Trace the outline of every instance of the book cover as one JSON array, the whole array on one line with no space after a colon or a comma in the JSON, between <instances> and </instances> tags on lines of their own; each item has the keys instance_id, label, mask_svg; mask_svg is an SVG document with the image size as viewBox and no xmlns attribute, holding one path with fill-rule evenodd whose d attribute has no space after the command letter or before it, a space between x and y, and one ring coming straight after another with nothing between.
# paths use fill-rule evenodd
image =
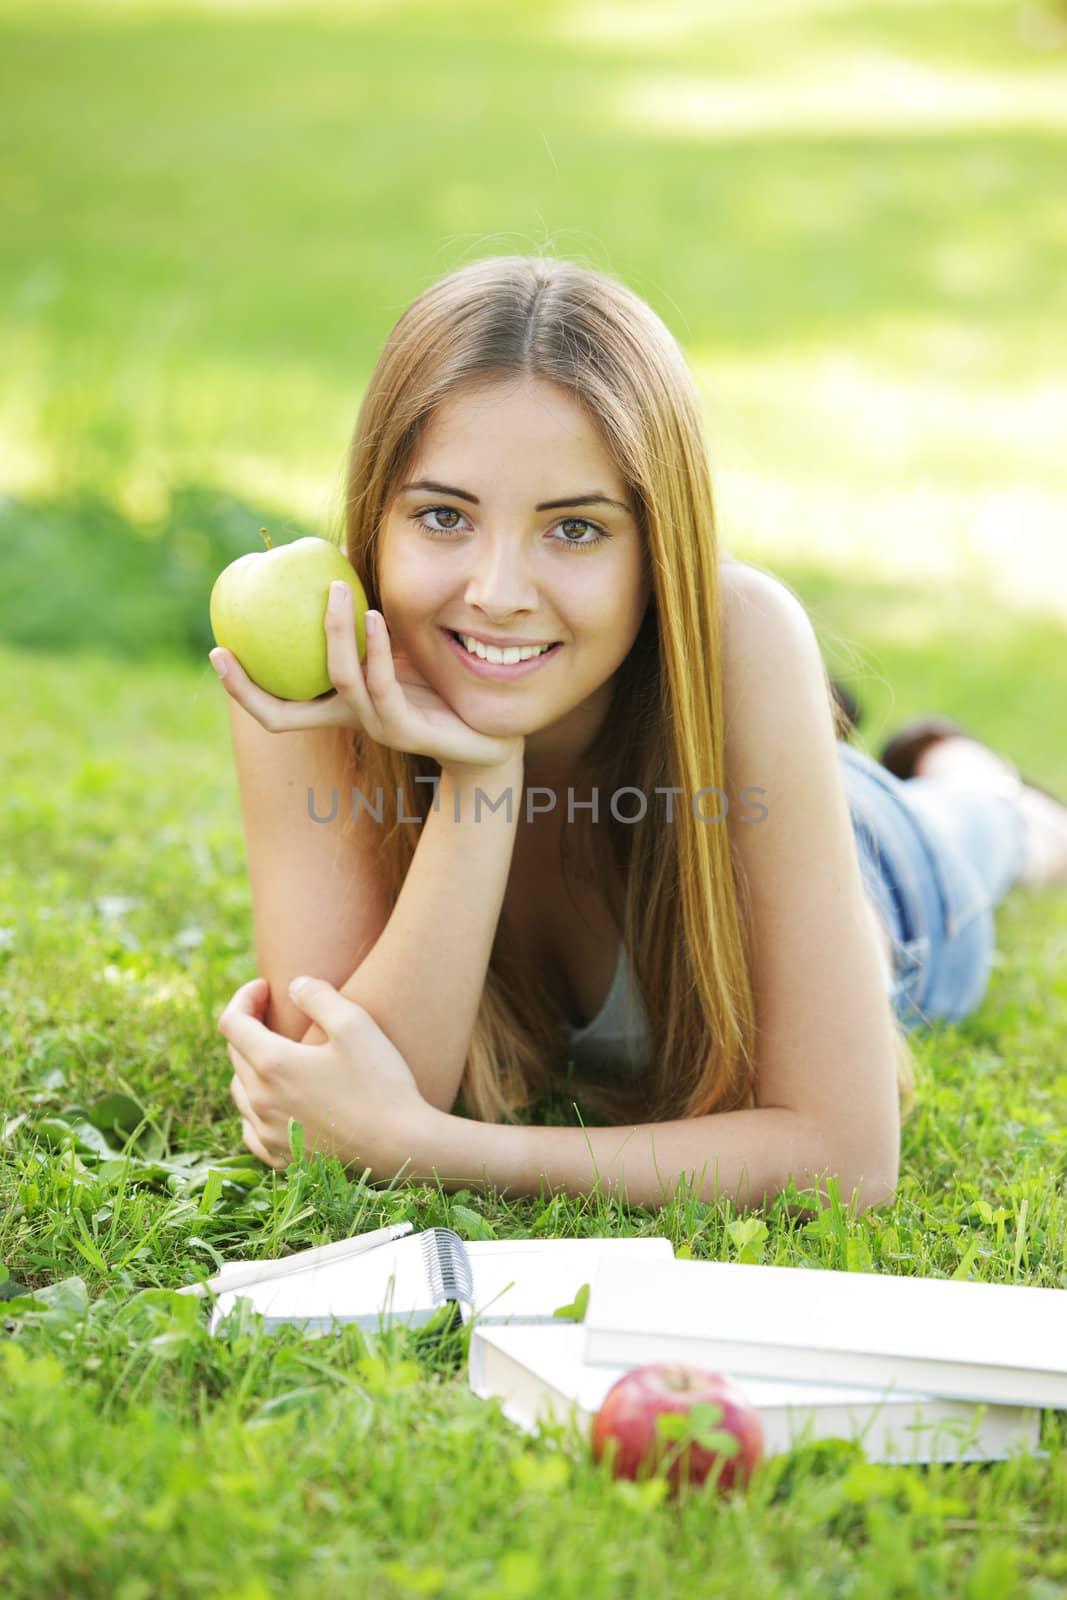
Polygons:
<instances>
[{"instance_id":1,"label":"book cover","mask_svg":"<svg viewBox=\"0 0 1067 1600\"><path fill-rule=\"evenodd\" d=\"M618 1365L671 1359L746 1376L899 1388L951 1398L1028 1406L1067 1407L1067 1290L831 1270L673 1260L645 1263L636 1294L633 1274L612 1261L603 1262L593 1283L586 1318L586 1359L592 1363Z\"/></svg>"},{"instance_id":2,"label":"book cover","mask_svg":"<svg viewBox=\"0 0 1067 1600\"><path fill-rule=\"evenodd\" d=\"M737 1383L761 1417L766 1457L815 1440L838 1438L859 1442L870 1462L919 1464L1007 1459L1020 1448L1039 1456L1041 1410L939 1398L914 1392L739 1377ZM593 1365L584 1360L585 1333L581 1325L562 1322L558 1327L488 1326L472 1330L468 1372L469 1387L481 1398L499 1397L505 1417L529 1433L536 1433L542 1421L573 1424L587 1439L595 1416L610 1387L632 1367Z\"/></svg>"}]
</instances>

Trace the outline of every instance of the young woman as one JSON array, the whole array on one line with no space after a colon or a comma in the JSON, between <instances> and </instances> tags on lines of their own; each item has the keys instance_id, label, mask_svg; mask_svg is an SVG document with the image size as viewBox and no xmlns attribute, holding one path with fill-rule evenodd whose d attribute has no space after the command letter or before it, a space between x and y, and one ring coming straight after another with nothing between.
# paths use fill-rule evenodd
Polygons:
<instances>
[{"instance_id":1,"label":"young woman","mask_svg":"<svg viewBox=\"0 0 1067 1600\"><path fill-rule=\"evenodd\" d=\"M650 307L611 278L555 259L508 257L476 261L420 294L392 330L365 394L350 450L344 545L370 599L365 660L358 659L348 588L324 619L332 693L297 705L255 687L229 651L212 652L227 689L247 846L260 978L239 988L221 1016L246 1146L275 1168L290 1160L289 1119L302 1123L306 1148L328 1151L377 1180L401 1175L518 1194L603 1192L651 1208L684 1180L696 1196L759 1206L790 1186L815 1194L831 1175L859 1208L891 1199L898 1177L901 1098L911 1104L909 1029L925 1021L962 1018L980 1002L992 959L992 908L1016 879L1039 882L1067 870L1067 810L1027 817L1018 773L954 727L912 729L897 757L941 763L939 772L899 778L849 745L808 614L785 584L720 548L697 394L679 346ZM553 1088L566 1088L608 1126L537 1126L515 1119Z\"/></svg>"}]
</instances>

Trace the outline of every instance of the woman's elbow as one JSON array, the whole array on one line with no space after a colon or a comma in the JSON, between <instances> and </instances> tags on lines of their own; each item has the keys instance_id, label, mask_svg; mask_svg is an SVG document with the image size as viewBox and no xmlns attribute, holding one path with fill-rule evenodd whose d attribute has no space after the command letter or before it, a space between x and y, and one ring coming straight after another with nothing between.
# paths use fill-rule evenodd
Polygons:
<instances>
[{"instance_id":1,"label":"woman's elbow","mask_svg":"<svg viewBox=\"0 0 1067 1600\"><path fill-rule=\"evenodd\" d=\"M857 1176L848 1191L842 1184L842 1198L854 1197L857 1216L866 1210L891 1206L895 1202L899 1171L899 1161L895 1161L890 1165L873 1163Z\"/></svg>"},{"instance_id":2,"label":"woman's elbow","mask_svg":"<svg viewBox=\"0 0 1067 1600\"><path fill-rule=\"evenodd\" d=\"M900 1169L900 1128L898 1121L882 1129L878 1137L861 1146L854 1142L848 1150L841 1153L839 1168L841 1198L847 1201L851 1193L857 1196L857 1213L869 1208L892 1205L895 1201Z\"/></svg>"},{"instance_id":3,"label":"woman's elbow","mask_svg":"<svg viewBox=\"0 0 1067 1600\"><path fill-rule=\"evenodd\" d=\"M865 1210L882 1209L893 1206L896 1199L896 1190L895 1186L882 1187L876 1184L866 1184L861 1186L861 1192L856 1205L856 1215L862 1214Z\"/></svg>"}]
</instances>

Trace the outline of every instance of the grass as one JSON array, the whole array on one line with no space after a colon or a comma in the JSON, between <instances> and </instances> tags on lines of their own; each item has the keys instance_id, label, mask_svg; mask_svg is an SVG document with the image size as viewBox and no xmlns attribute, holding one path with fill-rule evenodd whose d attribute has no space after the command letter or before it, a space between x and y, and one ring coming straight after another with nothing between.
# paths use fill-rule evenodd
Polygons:
<instances>
[{"instance_id":1,"label":"grass","mask_svg":"<svg viewBox=\"0 0 1067 1600\"><path fill-rule=\"evenodd\" d=\"M844 1448L776 1457L746 1497L662 1503L656 1486L616 1485L558 1438L527 1439L466 1390L462 1346L432 1352L413 1335L261 1338L249 1324L209 1340L201 1309L171 1291L228 1257L262 1258L401 1219L475 1236L662 1232L695 1256L1067 1286L1067 916L1062 896L1010 894L997 913L998 960L982 1007L962 1024L912 1036L921 1074L895 1205L876 1213L746 1217L683 1193L657 1214L608 1202L371 1186L316 1157L276 1175L243 1151L215 1018L254 967L249 896L223 694L206 662L210 581L268 525L276 540L336 526L344 449L376 351L405 304L433 277L481 253L551 247L616 272L650 300L684 343L706 402L724 534L734 552L777 569L808 603L831 665L864 702L864 747L919 709L954 713L1041 783L1067 790L1062 329L1067 323L1063 174L1067 65L1063 10L982 0L929 6L774 0L752 13L683 3L250 5L0 1L5 207L0 246L0 689L6 755L0 814L0 1249L10 1299L0 1349L0 1588L14 1596L371 1596L695 1595L1052 1597L1067 1583L1067 1423L1045 1412L1042 1459L928 1469L870 1466Z\"/></svg>"}]
</instances>

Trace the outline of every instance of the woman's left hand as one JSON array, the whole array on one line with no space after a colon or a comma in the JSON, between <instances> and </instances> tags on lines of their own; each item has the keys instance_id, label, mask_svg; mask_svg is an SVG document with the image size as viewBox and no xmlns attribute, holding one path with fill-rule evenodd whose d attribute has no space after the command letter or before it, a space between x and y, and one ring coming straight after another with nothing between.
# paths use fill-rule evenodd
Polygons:
<instances>
[{"instance_id":1,"label":"woman's left hand","mask_svg":"<svg viewBox=\"0 0 1067 1600\"><path fill-rule=\"evenodd\" d=\"M263 1021L270 987L260 977L238 988L217 1021L235 1071L229 1089L241 1115L244 1144L263 1162L281 1171L292 1161L289 1133L290 1117L303 1125L305 1151L336 1155L346 1165L370 1168L374 1179L392 1179L412 1157L415 1141L432 1112L404 1058L369 1014L322 979L308 978L289 995L327 1035L326 1044L307 1045L270 1030Z\"/></svg>"}]
</instances>

